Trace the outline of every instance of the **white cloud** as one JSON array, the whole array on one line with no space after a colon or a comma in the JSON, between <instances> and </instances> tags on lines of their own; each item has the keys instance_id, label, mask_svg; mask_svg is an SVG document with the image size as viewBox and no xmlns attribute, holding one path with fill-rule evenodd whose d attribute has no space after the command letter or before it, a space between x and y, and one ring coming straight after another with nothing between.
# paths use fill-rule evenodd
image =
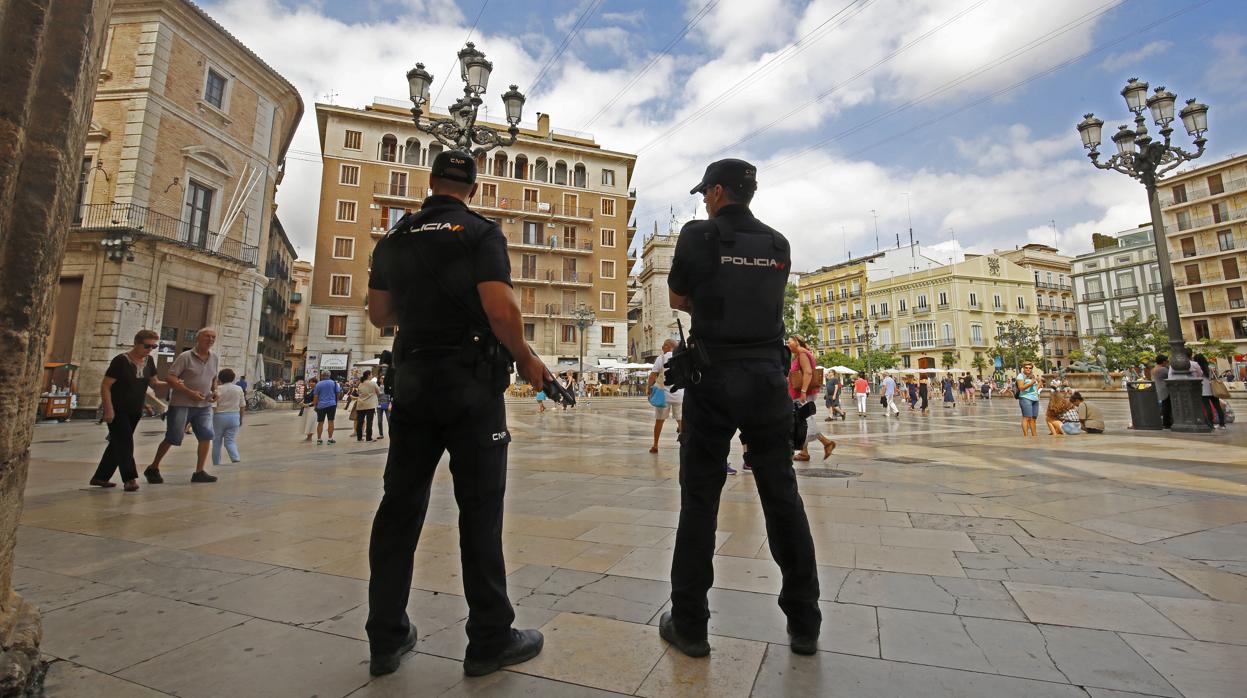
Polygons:
<instances>
[{"instance_id":1,"label":"white cloud","mask_svg":"<svg viewBox=\"0 0 1247 698\"><path fill-rule=\"evenodd\" d=\"M966 7L937 0L878 0L834 31L818 33L797 52L785 48L844 7L843 0L760 0L750 3L720 2L671 56L663 57L592 126L599 143L612 150L641 152L632 184L640 192L638 226L647 232L655 219L665 229L672 207L681 219L700 201L687 193L709 161L730 155L749 157L759 164L761 187L754 210L790 237L802 263L809 268L876 249L872 208L878 211L881 246L908 238L904 191L911 192L916 237L928 246L949 245L947 228L957 229L957 252L1010 246L1043 226L1053 210L1083 211L1082 221L1057 221L1071 244L1080 244L1087 227L1135 224L1147 211L1128 178L1098 172L1081 160L1075 135L1035 133L1025 124L982 124L984 137L947 144L965 160L937 168L896 167L822 150L791 156L846 110L865 104L883 109L922 94L1089 11L1075 0L1034 3L989 2L851 83L848 79ZM400 15L373 22L345 22L328 17L315 5L292 8L275 0L221 0L207 10L300 89L308 111L292 147L300 151L319 152L313 104L334 90L337 104L362 107L376 95L405 97L404 73L419 58L446 88L436 107L444 108L457 91L455 74L446 75L468 29L463 13L446 11L445 0L402 0ZM473 33L474 41L494 62L493 89L485 101L493 114L502 107L496 96L512 82L528 93L527 119L538 111L551 114L554 128L579 128L650 59L635 47L666 42L637 40L627 28L643 24L640 13L604 14L577 39L584 46L610 47L620 59L608 70L591 68L570 49L535 94L527 88L562 35ZM321 167L294 153L278 196L282 219L305 258L313 252ZM1017 81L1021 75L1086 49L1096 22L1089 22L957 88L956 94L977 94ZM754 141L727 149L797 105L835 87L834 94L772 127L767 138L797 144L759 157ZM685 18L697 13L705 0L687 0ZM560 18L566 31L584 4ZM739 89L736 83L754 71L760 72ZM1227 43L1227 55L1243 48ZM708 109L726 90L730 96Z\"/></svg>"},{"instance_id":2,"label":"white cloud","mask_svg":"<svg viewBox=\"0 0 1247 698\"><path fill-rule=\"evenodd\" d=\"M1171 41L1165 40L1154 40L1135 50L1122 53L1111 54L1100 63L1099 68L1107 72L1114 73L1125 71L1135 67L1145 59L1168 51L1173 45Z\"/></svg>"}]
</instances>

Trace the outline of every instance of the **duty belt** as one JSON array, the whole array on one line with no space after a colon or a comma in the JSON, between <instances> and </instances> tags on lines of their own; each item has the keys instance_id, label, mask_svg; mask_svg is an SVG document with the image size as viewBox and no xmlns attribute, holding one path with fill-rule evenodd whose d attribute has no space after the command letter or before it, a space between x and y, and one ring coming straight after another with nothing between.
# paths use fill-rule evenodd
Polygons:
<instances>
[{"instance_id":1,"label":"duty belt","mask_svg":"<svg viewBox=\"0 0 1247 698\"><path fill-rule=\"evenodd\" d=\"M455 345L436 345L434 346L422 346L406 348L402 350L403 358L431 358L449 356L457 354L462 351L462 347Z\"/></svg>"},{"instance_id":2,"label":"duty belt","mask_svg":"<svg viewBox=\"0 0 1247 698\"><path fill-rule=\"evenodd\" d=\"M707 342L703 344L705 350L709 358L713 362L724 360L757 359L782 359L785 348L783 344L773 340L763 342L744 344L718 344Z\"/></svg>"}]
</instances>

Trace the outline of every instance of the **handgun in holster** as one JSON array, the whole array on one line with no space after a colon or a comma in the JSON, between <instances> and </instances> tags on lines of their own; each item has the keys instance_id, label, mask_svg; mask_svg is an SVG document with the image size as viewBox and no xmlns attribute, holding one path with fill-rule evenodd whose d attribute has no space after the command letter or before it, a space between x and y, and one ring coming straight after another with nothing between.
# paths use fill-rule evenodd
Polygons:
<instances>
[{"instance_id":1,"label":"handgun in holster","mask_svg":"<svg viewBox=\"0 0 1247 698\"><path fill-rule=\"evenodd\" d=\"M679 334L679 341L671 357L665 364L664 381L669 390L680 390L700 382L702 369L709 366L711 362L704 346L697 342L695 337L691 344L686 340L681 321L677 317L677 326Z\"/></svg>"}]
</instances>

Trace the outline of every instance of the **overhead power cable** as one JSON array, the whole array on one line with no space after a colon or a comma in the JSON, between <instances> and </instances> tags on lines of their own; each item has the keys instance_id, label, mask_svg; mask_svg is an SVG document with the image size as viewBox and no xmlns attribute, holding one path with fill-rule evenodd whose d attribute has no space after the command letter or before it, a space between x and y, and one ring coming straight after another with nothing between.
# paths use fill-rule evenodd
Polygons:
<instances>
[{"instance_id":1,"label":"overhead power cable","mask_svg":"<svg viewBox=\"0 0 1247 698\"><path fill-rule=\"evenodd\" d=\"M458 60L457 56L455 60L445 73L443 79L439 85L438 90L431 102L437 102L451 74L453 74L458 66ZM470 40L482 16L490 1L491 0L484 0L480 9L472 25L469 29L464 39L465 44Z\"/></svg>"},{"instance_id":2,"label":"overhead power cable","mask_svg":"<svg viewBox=\"0 0 1247 698\"><path fill-rule=\"evenodd\" d=\"M718 4L719 0L710 0L690 19L679 33L669 41L659 53L655 55L609 100L594 114L577 129L582 131L586 130L602 116L645 75L664 57L668 55L675 46Z\"/></svg>"}]
</instances>

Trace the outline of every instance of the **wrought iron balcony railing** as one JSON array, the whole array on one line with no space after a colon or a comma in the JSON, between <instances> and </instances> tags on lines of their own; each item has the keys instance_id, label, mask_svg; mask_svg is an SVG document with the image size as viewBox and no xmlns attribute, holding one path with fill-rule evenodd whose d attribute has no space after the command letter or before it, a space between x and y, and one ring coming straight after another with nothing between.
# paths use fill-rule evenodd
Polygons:
<instances>
[{"instance_id":1,"label":"wrought iron balcony railing","mask_svg":"<svg viewBox=\"0 0 1247 698\"><path fill-rule=\"evenodd\" d=\"M151 210L147 207L131 204L110 203L106 204L87 204L80 207L70 229L88 232L127 232L134 235L162 239L169 242L241 263L251 267L257 267L259 248L228 237L223 237L220 233L192 226L190 222Z\"/></svg>"}]
</instances>

